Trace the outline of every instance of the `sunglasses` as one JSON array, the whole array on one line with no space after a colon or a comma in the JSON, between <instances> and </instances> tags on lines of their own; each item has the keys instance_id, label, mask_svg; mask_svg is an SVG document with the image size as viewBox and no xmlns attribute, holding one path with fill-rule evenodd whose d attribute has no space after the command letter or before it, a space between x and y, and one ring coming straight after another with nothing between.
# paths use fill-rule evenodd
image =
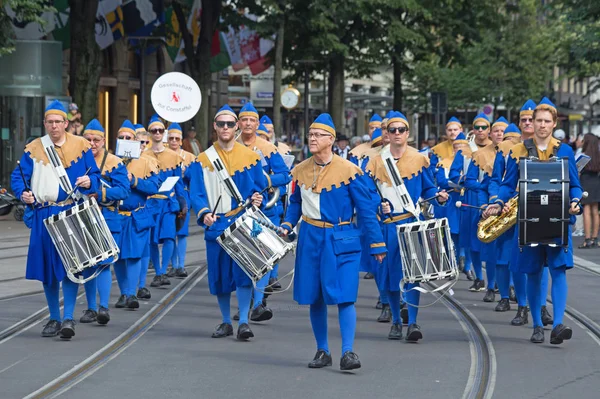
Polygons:
<instances>
[{"instance_id":1,"label":"sunglasses","mask_svg":"<svg viewBox=\"0 0 600 399\"><path fill-rule=\"evenodd\" d=\"M217 121L215 123L218 128L223 128L226 126L231 129L232 128L234 128L236 124L236 122L230 121L224 122L226 121Z\"/></svg>"},{"instance_id":2,"label":"sunglasses","mask_svg":"<svg viewBox=\"0 0 600 399\"><path fill-rule=\"evenodd\" d=\"M409 129L405 127L393 127L391 128L387 128L387 131L392 134L394 134L397 132L400 134L402 134L408 131Z\"/></svg>"},{"instance_id":3,"label":"sunglasses","mask_svg":"<svg viewBox=\"0 0 600 399\"><path fill-rule=\"evenodd\" d=\"M178 137L169 137L168 140L171 141L180 141L180 138Z\"/></svg>"},{"instance_id":4,"label":"sunglasses","mask_svg":"<svg viewBox=\"0 0 600 399\"><path fill-rule=\"evenodd\" d=\"M156 129L152 129L149 131L153 134L159 133L162 134L165 132L165 129L159 128L154 128Z\"/></svg>"},{"instance_id":5,"label":"sunglasses","mask_svg":"<svg viewBox=\"0 0 600 399\"><path fill-rule=\"evenodd\" d=\"M142 144L146 145L150 142L147 140L140 140L139 142Z\"/></svg>"},{"instance_id":6,"label":"sunglasses","mask_svg":"<svg viewBox=\"0 0 600 399\"><path fill-rule=\"evenodd\" d=\"M133 138L129 136L118 136L118 139L121 140L133 140Z\"/></svg>"},{"instance_id":7,"label":"sunglasses","mask_svg":"<svg viewBox=\"0 0 600 399\"><path fill-rule=\"evenodd\" d=\"M475 125L477 126L474 126L474 130L485 130L489 127L487 125L479 126Z\"/></svg>"},{"instance_id":8,"label":"sunglasses","mask_svg":"<svg viewBox=\"0 0 600 399\"><path fill-rule=\"evenodd\" d=\"M533 119L531 118L522 118L520 119L521 123L532 123L533 121Z\"/></svg>"}]
</instances>

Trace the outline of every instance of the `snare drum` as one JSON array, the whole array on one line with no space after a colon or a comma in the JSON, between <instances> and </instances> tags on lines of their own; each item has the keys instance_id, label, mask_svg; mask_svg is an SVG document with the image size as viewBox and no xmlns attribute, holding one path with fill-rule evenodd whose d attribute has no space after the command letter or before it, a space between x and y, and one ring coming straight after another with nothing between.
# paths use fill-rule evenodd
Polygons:
<instances>
[{"instance_id":1,"label":"snare drum","mask_svg":"<svg viewBox=\"0 0 600 399\"><path fill-rule=\"evenodd\" d=\"M294 248L293 244L287 243L272 230L259 224L255 219L270 223L269 219L257 208L251 207L220 235L216 240L219 244L234 260L249 278L255 283L257 282L273 269L274 265L280 262Z\"/></svg>"},{"instance_id":2,"label":"snare drum","mask_svg":"<svg viewBox=\"0 0 600 399\"><path fill-rule=\"evenodd\" d=\"M519 164L520 177L519 182L519 203L518 210L519 246L536 246L540 244L545 244L553 246L568 246L568 231L570 219L569 210L570 203L569 194L569 172L568 159L553 159L549 161L537 161L522 157Z\"/></svg>"},{"instance_id":3,"label":"snare drum","mask_svg":"<svg viewBox=\"0 0 600 399\"><path fill-rule=\"evenodd\" d=\"M406 284L432 281L459 276L455 253L455 249L451 237L447 218L441 218L398 225L397 229L402 265L403 277L402 282Z\"/></svg>"},{"instance_id":4,"label":"snare drum","mask_svg":"<svg viewBox=\"0 0 600 399\"><path fill-rule=\"evenodd\" d=\"M91 276L85 279L80 276L74 276L89 268L104 263L112 263L118 260L119 249L109 229L98 205L93 197L83 202L44 220L44 224L61 259L69 279L76 283L84 283L97 276L99 270Z\"/></svg>"}]
</instances>

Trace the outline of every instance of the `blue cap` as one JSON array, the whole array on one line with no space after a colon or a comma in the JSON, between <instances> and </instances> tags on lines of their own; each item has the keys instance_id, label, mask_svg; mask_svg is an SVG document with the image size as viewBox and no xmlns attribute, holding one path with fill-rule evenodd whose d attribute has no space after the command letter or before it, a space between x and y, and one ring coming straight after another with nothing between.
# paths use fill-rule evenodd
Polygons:
<instances>
[{"instance_id":1,"label":"blue cap","mask_svg":"<svg viewBox=\"0 0 600 399\"><path fill-rule=\"evenodd\" d=\"M369 126L381 127L382 119L378 114L374 114L371 118L369 122Z\"/></svg>"},{"instance_id":2,"label":"blue cap","mask_svg":"<svg viewBox=\"0 0 600 399\"><path fill-rule=\"evenodd\" d=\"M453 144L468 144L468 142L463 132L460 132L456 137L454 141L453 140Z\"/></svg>"},{"instance_id":3,"label":"blue cap","mask_svg":"<svg viewBox=\"0 0 600 399\"><path fill-rule=\"evenodd\" d=\"M183 134L182 135L182 130L179 124L175 122L174 122L169 125L168 132L169 135L175 135L180 137L181 138Z\"/></svg>"},{"instance_id":4,"label":"blue cap","mask_svg":"<svg viewBox=\"0 0 600 399\"><path fill-rule=\"evenodd\" d=\"M504 137L515 137L519 138L521 137L521 133L518 127L513 123L510 123L506 128L504 132Z\"/></svg>"},{"instance_id":5,"label":"blue cap","mask_svg":"<svg viewBox=\"0 0 600 399\"><path fill-rule=\"evenodd\" d=\"M258 121L259 117L259 116L258 112L251 102L247 102L241 109L238 115L240 119L244 117L255 117Z\"/></svg>"},{"instance_id":6,"label":"blue cap","mask_svg":"<svg viewBox=\"0 0 600 399\"><path fill-rule=\"evenodd\" d=\"M91 134L103 137L105 136L105 130L98 120L96 119L92 119L86 126L84 129L83 134Z\"/></svg>"},{"instance_id":7,"label":"blue cap","mask_svg":"<svg viewBox=\"0 0 600 399\"><path fill-rule=\"evenodd\" d=\"M446 124L446 127L451 124L453 123L457 123L459 126L463 126L462 125L459 119L455 117L451 117Z\"/></svg>"},{"instance_id":8,"label":"blue cap","mask_svg":"<svg viewBox=\"0 0 600 399\"><path fill-rule=\"evenodd\" d=\"M528 116L532 116L535 109L537 105L536 104L533 100L529 99L528 99L522 107L520 111L520 116L524 116L524 115Z\"/></svg>"},{"instance_id":9,"label":"blue cap","mask_svg":"<svg viewBox=\"0 0 600 399\"><path fill-rule=\"evenodd\" d=\"M377 127L378 128L375 128L371 137L371 145L373 146L375 144L379 143L382 139L382 132L381 128Z\"/></svg>"},{"instance_id":10,"label":"blue cap","mask_svg":"<svg viewBox=\"0 0 600 399\"><path fill-rule=\"evenodd\" d=\"M269 125L273 126L273 122L272 121L267 115L263 115L260 119L260 123L266 126Z\"/></svg>"},{"instance_id":11,"label":"blue cap","mask_svg":"<svg viewBox=\"0 0 600 399\"><path fill-rule=\"evenodd\" d=\"M118 131L118 133L124 132L128 132L134 135L135 137L136 129L130 120L125 120L122 124ZM142 128L143 130L143 125Z\"/></svg>"},{"instance_id":12,"label":"blue cap","mask_svg":"<svg viewBox=\"0 0 600 399\"><path fill-rule=\"evenodd\" d=\"M556 107L547 97L543 97L539 104L537 105L536 109L539 109L552 110L555 112L557 111Z\"/></svg>"},{"instance_id":13,"label":"blue cap","mask_svg":"<svg viewBox=\"0 0 600 399\"><path fill-rule=\"evenodd\" d=\"M405 115L398 111L393 111L393 112L390 118L388 119L387 124L388 125L394 122L401 122L405 124L407 128L409 128L409 124L407 119Z\"/></svg>"},{"instance_id":14,"label":"blue cap","mask_svg":"<svg viewBox=\"0 0 600 399\"><path fill-rule=\"evenodd\" d=\"M475 117L473 121L473 125L475 125L479 122L481 122L485 123L489 126L490 126L490 122L488 118L484 113L480 113Z\"/></svg>"},{"instance_id":15,"label":"blue cap","mask_svg":"<svg viewBox=\"0 0 600 399\"><path fill-rule=\"evenodd\" d=\"M321 113L310 126L311 130L313 128L320 129L324 130L336 137L336 132L334 124L331 116L327 113Z\"/></svg>"},{"instance_id":16,"label":"blue cap","mask_svg":"<svg viewBox=\"0 0 600 399\"><path fill-rule=\"evenodd\" d=\"M141 133L139 132L145 133L146 131L146 130L142 124L136 124L134 125L135 133Z\"/></svg>"},{"instance_id":17,"label":"blue cap","mask_svg":"<svg viewBox=\"0 0 600 399\"><path fill-rule=\"evenodd\" d=\"M57 100L54 100L46 107L44 117L48 116L49 115L58 115L62 116L66 121L67 118L67 114L66 110L62 104L62 103Z\"/></svg>"},{"instance_id":18,"label":"blue cap","mask_svg":"<svg viewBox=\"0 0 600 399\"><path fill-rule=\"evenodd\" d=\"M148 131L152 130L154 128L160 128L164 129L165 127L164 123L161 120L157 114L154 114L151 118L149 122L148 129Z\"/></svg>"},{"instance_id":19,"label":"blue cap","mask_svg":"<svg viewBox=\"0 0 600 399\"><path fill-rule=\"evenodd\" d=\"M237 122L237 120L238 118L236 113L235 112L229 105L225 104L226 105L223 105L215 115L214 120L216 120L219 116L224 115L229 115L234 117Z\"/></svg>"},{"instance_id":20,"label":"blue cap","mask_svg":"<svg viewBox=\"0 0 600 399\"><path fill-rule=\"evenodd\" d=\"M497 126L502 126L506 128L508 125L509 124L507 120L503 117L499 117L492 125L492 127Z\"/></svg>"},{"instance_id":21,"label":"blue cap","mask_svg":"<svg viewBox=\"0 0 600 399\"><path fill-rule=\"evenodd\" d=\"M258 136L263 135L268 137L269 133L266 127L263 123L260 123L256 131L256 135Z\"/></svg>"}]
</instances>

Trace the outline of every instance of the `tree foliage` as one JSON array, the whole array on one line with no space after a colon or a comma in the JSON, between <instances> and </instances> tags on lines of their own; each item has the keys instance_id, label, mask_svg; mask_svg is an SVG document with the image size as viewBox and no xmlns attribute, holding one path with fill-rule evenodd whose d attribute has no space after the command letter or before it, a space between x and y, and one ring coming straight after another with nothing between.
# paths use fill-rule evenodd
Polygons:
<instances>
[{"instance_id":1,"label":"tree foliage","mask_svg":"<svg viewBox=\"0 0 600 399\"><path fill-rule=\"evenodd\" d=\"M55 11L51 5L52 1L40 0L6 0L0 3L0 56L14 52L14 41L13 22L10 16L7 14L6 7L9 7L15 14L14 19L18 22L23 23L36 22L43 26L46 22L41 16L44 12Z\"/></svg>"}]
</instances>

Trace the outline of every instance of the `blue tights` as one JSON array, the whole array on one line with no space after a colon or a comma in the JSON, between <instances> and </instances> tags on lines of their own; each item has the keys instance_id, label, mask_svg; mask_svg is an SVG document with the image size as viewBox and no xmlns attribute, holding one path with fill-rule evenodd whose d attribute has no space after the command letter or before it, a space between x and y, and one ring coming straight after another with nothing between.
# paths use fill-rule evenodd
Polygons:
<instances>
[{"instance_id":1,"label":"blue tights","mask_svg":"<svg viewBox=\"0 0 600 399\"><path fill-rule=\"evenodd\" d=\"M168 264L172 257L175 246L175 241L172 239L165 239L163 243L162 252L162 263L160 257L160 252L157 244L151 243L150 246L150 255L157 275L163 275L166 271Z\"/></svg>"},{"instance_id":2,"label":"blue tights","mask_svg":"<svg viewBox=\"0 0 600 399\"><path fill-rule=\"evenodd\" d=\"M270 278L278 279L278 276L279 264L276 264L273 268L270 274Z\"/></svg>"},{"instance_id":3,"label":"blue tights","mask_svg":"<svg viewBox=\"0 0 600 399\"><path fill-rule=\"evenodd\" d=\"M88 309L97 311L98 307L96 297L96 293L98 293L100 298L100 306L108 309L108 303L110 295L110 291L112 284L112 274L110 265L97 266L103 268L97 277L86 282L84 285ZM95 269L89 268L82 273L86 277L91 276L95 271Z\"/></svg>"},{"instance_id":4,"label":"blue tights","mask_svg":"<svg viewBox=\"0 0 600 399\"><path fill-rule=\"evenodd\" d=\"M180 269L184 267L185 263L185 259L187 248L187 236L178 236L177 239L171 260L171 264L173 265L173 268Z\"/></svg>"},{"instance_id":5,"label":"blue tights","mask_svg":"<svg viewBox=\"0 0 600 399\"><path fill-rule=\"evenodd\" d=\"M486 263L486 268L487 288L490 289L494 289L496 284L497 264L496 257L494 256L490 256L490 258Z\"/></svg>"},{"instance_id":6,"label":"blue tights","mask_svg":"<svg viewBox=\"0 0 600 399\"><path fill-rule=\"evenodd\" d=\"M313 331L317 345L317 350L323 350L329 353L328 338L327 306L321 297L316 303L310 305L310 318ZM342 355L348 351L353 351L353 344L355 335L356 323L356 312L354 303L344 303L338 305L340 331L342 340Z\"/></svg>"},{"instance_id":7,"label":"blue tights","mask_svg":"<svg viewBox=\"0 0 600 399\"><path fill-rule=\"evenodd\" d=\"M409 318L408 323L412 324L416 323L418 312L418 307L420 300L420 291L411 289L420 285L417 283L408 283L405 288L408 291L403 294L408 306L408 314ZM394 324L401 322L400 313L401 306L403 302L402 300L400 291L388 291L387 293L389 298L390 308L392 315L392 320Z\"/></svg>"},{"instance_id":8,"label":"blue tights","mask_svg":"<svg viewBox=\"0 0 600 399\"><path fill-rule=\"evenodd\" d=\"M510 292L510 273L508 265L504 264L496 264L496 279L500 293L502 299L508 299ZM489 281L489 275L488 277L488 283Z\"/></svg>"},{"instance_id":9,"label":"blue tights","mask_svg":"<svg viewBox=\"0 0 600 399\"><path fill-rule=\"evenodd\" d=\"M460 251L461 256L465 256L464 272L467 272L471 270L472 264L472 259L471 252L469 249L461 248Z\"/></svg>"},{"instance_id":10,"label":"blue tights","mask_svg":"<svg viewBox=\"0 0 600 399\"><path fill-rule=\"evenodd\" d=\"M248 315L252 293L252 286L248 287L237 287L236 291L240 316L239 324L248 323ZM222 317L222 322L224 323L231 324L230 307L231 297L231 293L227 293L223 294L218 294L217 298Z\"/></svg>"},{"instance_id":11,"label":"blue tights","mask_svg":"<svg viewBox=\"0 0 600 399\"><path fill-rule=\"evenodd\" d=\"M566 266L556 268L550 268L550 272L552 279L552 285L551 292L553 304L554 322L553 327L563 323L564 314L566 306L568 291L566 276ZM541 327L542 323L541 314L542 298L545 298L547 291L543 291L543 279L544 271L543 269L538 272L528 274L527 286L531 311L533 322L533 327Z\"/></svg>"},{"instance_id":12,"label":"blue tights","mask_svg":"<svg viewBox=\"0 0 600 399\"><path fill-rule=\"evenodd\" d=\"M252 290L254 291L254 308L258 307L262 302L264 297L264 291L268 283L269 278L270 274L267 274L261 279L256 283L256 289Z\"/></svg>"},{"instance_id":13,"label":"blue tights","mask_svg":"<svg viewBox=\"0 0 600 399\"><path fill-rule=\"evenodd\" d=\"M73 316L74 312L79 284L73 282L68 279L68 277L65 277L62 283L64 300L64 320L73 320ZM45 294L50 314L50 320L61 321L59 296L60 290L60 284L57 280L50 284L43 284Z\"/></svg>"},{"instance_id":14,"label":"blue tights","mask_svg":"<svg viewBox=\"0 0 600 399\"><path fill-rule=\"evenodd\" d=\"M471 258L476 278L480 280L483 280L482 262L481 259L481 252L477 251L470 251L471 253Z\"/></svg>"},{"instance_id":15,"label":"blue tights","mask_svg":"<svg viewBox=\"0 0 600 399\"><path fill-rule=\"evenodd\" d=\"M139 281L142 265L142 259L137 258L135 259L121 259L114 264L114 269L118 284L120 289L121 295L131 296L136 294L138 281Z\"/></svg>"},{"instance_id":16,"label":"blue tights","mask_svg":"<svg viewBox=\"0 0 600 399\"><path fill-rule=\"evenodd\" d=\"M141 258L141 264L138 283L139 288L145 288L147 275L148 270L149 266L150 257L146 256Z\"/></svg>"},{"instance_id":17,"label":"blue tights","mask_svg":"<svg viewBox=\"0 0 600 399\"><path fill-rule=\"evenodd\" d=\"M518 306L527 306L527 274L524 273L514 272L513 277L515 292L517 299Z\"/></svg>"}]
</instances>

